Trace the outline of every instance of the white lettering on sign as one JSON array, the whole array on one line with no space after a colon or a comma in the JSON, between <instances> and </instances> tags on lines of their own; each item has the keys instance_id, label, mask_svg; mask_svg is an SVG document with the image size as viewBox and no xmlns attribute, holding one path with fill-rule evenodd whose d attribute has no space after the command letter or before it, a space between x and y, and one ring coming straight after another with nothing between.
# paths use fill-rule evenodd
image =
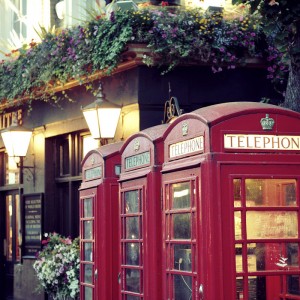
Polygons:
<instances>
[{"instance_id":1,"label":"white lettering on sign","mask_svg":"<svg viewBox=\"0 0 300 300\"><path fill-rule=\"evenodd\" d=\"M256 135L248 134L250 135L242 134L224 134L224 149L246 149L269 150L300 150L300 136L288 136L266 135Z\"/></svg>"},{"instance_id":2,"label":"white lettering on sign","mask_svg":"<svg viewBox=\"0 0 300 300\"><path fill-rule=\"evenodd\" d=\"M176 143L169 146L169 156L170 158L174 158L180 156L197 152L203 152L204 150L204 138L203 136L199 136L191 139Z\"/></svg>"},{"instance_id":3,"label":"white lettering on sign","mask_svg":"<svg viewBox=\"0 0 300 300\"><path fill-rule=\"evenodd\" d=\"M150 152L149 151L129 157L126 157L125 160L125 169L130 169L135 167L139 167L147 165L151 164L150 163Z\"/></svg>"}]
</instances>

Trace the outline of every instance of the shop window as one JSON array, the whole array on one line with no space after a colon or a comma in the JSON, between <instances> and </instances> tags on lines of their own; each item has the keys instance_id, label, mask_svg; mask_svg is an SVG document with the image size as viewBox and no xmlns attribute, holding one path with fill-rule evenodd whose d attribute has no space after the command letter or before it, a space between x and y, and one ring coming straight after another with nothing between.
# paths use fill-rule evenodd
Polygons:
<instances>
[{"instance_id":1,"label":"shop window","mask_svg":"<svg viewBox=\"0 0 300 300\"><path fill-rule=\"evenodd\" d=\"M297 198L297 187L298 181L295 179L238 178L233 180L234 207L235 250L235 262L237 299L257 300L290 299L300 299L299 268L299 251L300 247L299 230L299 201Z\"/></svg>"},{"instance_id":2,"label":"shop window","mask_svg":"<svg viewBox=\"0 0 300 300\"><path fill-rule=\"evenodd\" d=\"M82 180L81 175L81 162L85 154L97 144L90 140L90 136L79 132L76 132L50 138L46 140L46 150L45 154L46 160L45 173L47 174L46 178L45 197L49 198L49 202L54 200L53 207L53 211L48 212L55 216L49 220L49 225L46 224L46 228L50 228L49 230L54 230L66 236L77 237L79 234L79 193L78 191Z\"/></svg>"}]
</instances>

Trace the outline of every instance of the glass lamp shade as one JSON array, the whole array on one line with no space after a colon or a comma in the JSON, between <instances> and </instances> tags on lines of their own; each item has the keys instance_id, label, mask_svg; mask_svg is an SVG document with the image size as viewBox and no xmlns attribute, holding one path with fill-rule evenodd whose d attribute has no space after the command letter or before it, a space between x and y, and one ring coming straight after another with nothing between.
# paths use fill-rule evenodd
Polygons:
<instances>
[{"instance_id":1,"label":"glass lamp shade","mask_svg":"<svg viewBox=\"0 0 300 300\"><path fill-rule=\"evenodd\" d=\"M114 138L119 118L121 110L121 107L115 104L110 103L105 101L101 102L97 101L83 108L83 113L91 134L94 139L107 138Z\"/></svg>"},{"instance_id":2,"label":"glass lamp shade","mask_svg":"<svg viewBox=\"0 0 300 300\"><path fill-rule=\"evenodd\" d=\"M226 0L204 0L204 1L200 3L202 4L201 5L199 5L205 9L209 8L210 7L218 7L220 8L225 6L225 4Z\"/></svg>"},{"instance_id":3,"label":"glass lamp shade","mask_svg":"<svg viewBox=\"0 0 300 300\"><path fill-rule=\"evenodd\" d=\"M32 135L32 131L31 131L19 126L11 126L1 132L1 134L8 156L13 157L25 157L27 153L30 141Z\"/></svg>"}]
</instances>

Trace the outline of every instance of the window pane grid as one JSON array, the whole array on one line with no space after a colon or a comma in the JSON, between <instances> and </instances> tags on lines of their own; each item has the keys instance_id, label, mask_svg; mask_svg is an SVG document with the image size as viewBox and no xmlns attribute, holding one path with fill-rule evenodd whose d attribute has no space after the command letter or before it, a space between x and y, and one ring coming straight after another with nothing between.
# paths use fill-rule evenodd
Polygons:
<instances>
[{"instance_id":1,"label":"window pane grid","mask_svg":"<svg viewBox=\"0 0 300 300\"><path fill-rule=\"evenodd\" d=\"M121 285L121 289L122 299L142 299L143 293L143 235L142 230L143 216L142 207L143 209L142 196L142 189L135 189L137 190L124 191L122 194L121 201L121 272L122 276Z\"/></svg>"},{"instance_id":2,"label":"window pane grid","mask_svg":"<svg viewBox=\"0 0 300 300\"><path fill-rule=\"evenodd\" d=\"M236 285L237 299L244 299L253 300L258 298L270 300L280 295L281 299L299 299L294 296L300 294L300 287L298 279L300 269L299 264L299 204L296 179L277 179L235 178L233 182L234 216L235 253L236 273L237 278ZM290 285L288 290L288 276L295 276L290 278Z\"/></svg>"},{"instance_id":3,"label":"window pane grid","mask_svg":"<svg viewBox=\"0 0 300 300\"><path fill-rule=\"evenodd\" d=\"M195 241L196 233L196 212L195 203L196 189L194 181L184 181L186 182L181 182L165 185L165 223L166 229L165 235L166 255L165 259L166 263L167 289L167 297L170 299L190 299L192 296L192 291L195 285L196 263L195 259L196 255L196 245Z\"/></svg>"}]
</instances>

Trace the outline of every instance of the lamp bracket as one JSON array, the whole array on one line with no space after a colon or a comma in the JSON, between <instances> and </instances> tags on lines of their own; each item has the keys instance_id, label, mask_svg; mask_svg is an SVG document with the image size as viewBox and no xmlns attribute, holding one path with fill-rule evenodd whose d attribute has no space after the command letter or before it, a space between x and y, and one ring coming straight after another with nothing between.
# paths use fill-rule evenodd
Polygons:
<instances>
[{"instance_id":1,"label":"lamp bracket","mask_svg":"<svg viewBox=\"0 0 300 300\"><path fill-rule=\"evenodd\" d=\"M33 181L35 181L35 167L33 166L28 166L24 165L20 162L17 162L16 165L23 173L24 170L28 170L31 173Z\"/></svg>"},{"instance_id":2,"label":"lamp bracket","mask_svg":"<svg viewBox=\"0 0 300 300\"><path fill-rule=\"evenodd\" d=\"M169 101L168 99L165 103L164 110L164 119L163 123L167 123L171 122L172 119L179 116L183 113L183 109L180 109L177 98L175 97L171 97Z\"/></svg>"}]
</instances>

